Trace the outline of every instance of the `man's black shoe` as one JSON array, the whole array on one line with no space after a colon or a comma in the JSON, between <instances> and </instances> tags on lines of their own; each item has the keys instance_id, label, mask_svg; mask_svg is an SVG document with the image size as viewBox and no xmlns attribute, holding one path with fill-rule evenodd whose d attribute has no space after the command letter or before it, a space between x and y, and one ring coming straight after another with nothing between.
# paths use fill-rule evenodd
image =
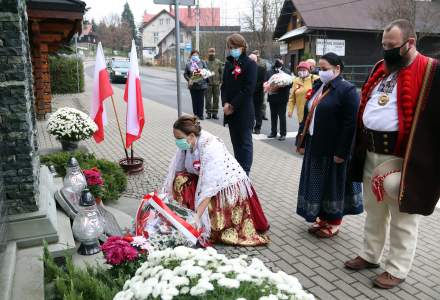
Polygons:
<instances>
[{"instance_id":1,"label":"man's black shoe","mask_svg":"<svg viewBox=\"0 0 440 300\"><path fill-rule=\"evenodd\" d=\"M278 139L279 141L283 141L286 140L286 136L285 135L281 135Z\"/></svg>"},{"instance_id":2,"label":"man's black shoe","mask_svg":"<svg viewBox=\"0 0 440 300\"><path fill-rule=\"evenodd\" d=\"M277 136L277 134L274 134L272 133L268 135L267 138L276 138Z\"/></svg>"},{"instance_id":3,"label":"man's black shoe","mask_svg":"<svg viewBox=\"0 0 440 300\"><path fill-rule=\"evenodd\" d=\"M216 115L212 115L212 119L218 120L218 116L215 114Z\"/></svg>"}]
</instances>

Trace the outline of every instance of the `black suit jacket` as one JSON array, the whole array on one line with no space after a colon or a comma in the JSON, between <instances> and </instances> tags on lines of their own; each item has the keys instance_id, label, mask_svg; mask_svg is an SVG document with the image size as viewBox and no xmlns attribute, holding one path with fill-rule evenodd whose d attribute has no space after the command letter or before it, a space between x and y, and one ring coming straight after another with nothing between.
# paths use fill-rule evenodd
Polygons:
<instances>
[{"instance_id":1,"label":"black suit jacket","mask_svg":"<svg viewBox=\"0 0 440 300\"><path fill-rule=\"evenodd\" d=\"M229 102L233 107L234 113L224 118L225 124L229 124L229 126L248 128L253 128L255 120L253 97L255 89L257 77L257 66L255 62L250 59L246 54L242 54L236 62L241 67L241 74L236 77L233 75L234 65L234 60L232 57L228 57L225 65L223 76L223 82L221 88L221 97L223 105Z\"/></svg>"}]
</instances>

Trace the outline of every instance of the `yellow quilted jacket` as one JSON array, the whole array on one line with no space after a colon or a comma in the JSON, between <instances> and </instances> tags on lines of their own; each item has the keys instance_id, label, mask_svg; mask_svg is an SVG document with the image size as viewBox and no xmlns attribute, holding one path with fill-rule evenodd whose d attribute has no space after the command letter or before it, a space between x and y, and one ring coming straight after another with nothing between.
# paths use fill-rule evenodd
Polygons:
<instances>
[{"instance_id":1,"label":"yellow quilted jacket","mask_svg":"<svg viewBox=\"0 0 440 300\"><path fill-rule=\"evenodd\" d=\"M306 95L309 90L312 89L313 83L315 80L319 79L319 76L313 74L303 79L298 77L294 79L292 86L288 104L288 112L293 113L295 106L297 110L297 115L298 123L302 122L304 114L304 108L306 101Z\"/></svg>"}]
</instances>

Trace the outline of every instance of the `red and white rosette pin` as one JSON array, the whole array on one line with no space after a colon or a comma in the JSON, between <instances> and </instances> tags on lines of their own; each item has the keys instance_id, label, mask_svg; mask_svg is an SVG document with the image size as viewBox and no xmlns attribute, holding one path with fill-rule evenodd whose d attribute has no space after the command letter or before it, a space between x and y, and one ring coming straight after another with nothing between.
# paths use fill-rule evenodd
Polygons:
<instances>
[{"instance_id":1,"label":"red and white rosette pin","mask_svg":"<svg viewBox=\"0 0 440 300\"><path fill-rule=\"evenodd\" d=\"M201 166L201 162L199 160L195 160L193 163L193 168L198 171L200 170Z\"/></svg>"}]
</instances>

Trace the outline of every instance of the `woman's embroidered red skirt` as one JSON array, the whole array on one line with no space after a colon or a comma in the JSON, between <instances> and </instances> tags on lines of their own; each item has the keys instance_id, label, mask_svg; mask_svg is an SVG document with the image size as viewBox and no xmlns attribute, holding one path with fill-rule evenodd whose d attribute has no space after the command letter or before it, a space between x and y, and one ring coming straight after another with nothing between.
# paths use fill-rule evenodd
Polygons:
<instances>
[{"instance_id":1,"label":"woman's embroidered red skirt","mask_svg":"<svg viewBox=\"0 0 440 300\"><path fill-rule=\"evenodd\" d=\"M252 187L253 195L247 199L237 199L236 204L232 206L226 204L222 209L217 196L213 197L208 206L209 213L211 224L211 231L210 242L241 246L256 246L268 244L269 239L265 232L270 228L261 206L257 194ZM184 172L179 172L176 176L173 189L174 193L174 197L178 202L195 211L195 196L198 179L196 175Z\"/></svg>"}]
</instances>

